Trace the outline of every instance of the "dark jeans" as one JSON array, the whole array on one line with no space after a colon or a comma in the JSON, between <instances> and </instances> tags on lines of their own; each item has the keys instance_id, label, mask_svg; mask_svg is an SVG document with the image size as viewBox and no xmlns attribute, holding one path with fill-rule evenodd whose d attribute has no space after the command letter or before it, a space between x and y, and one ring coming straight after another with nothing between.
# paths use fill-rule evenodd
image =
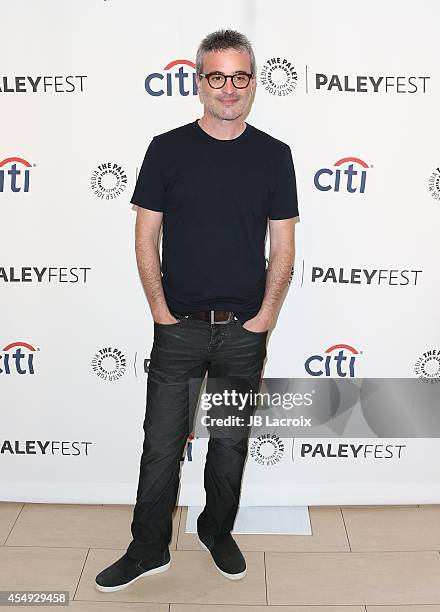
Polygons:
<instances>
[{"instance_id":1,"label":"dark jeans","mask_svg":"<svg viewBox=\"0 0 440 612\"><path fill-rule=\"evenodd\" d=\"M139 559L145 559L167 549L172 536L172 514L176 503L180 478L181 459L188 436L192 430L192 417L196 406L190 406L189 379L200 379L199 390L207 371L207 393L211 379L235 377L246 383L248 390L259 391L262 367L266 354L267 332L254 332L244 329L238 319L222 324L214 324L172 313L180 321L170 324L154 324L154 338L148 375L146 413L143 427L145 433L136 502L131 529L133 539L127 549L129 556ZM197 521L199 532L205 534L226 534L232 531L239 503L242 476L248 448L249 428L240 436L222 437L210 435L204 473L206 504Z\"/></svg>"}]
</instances>

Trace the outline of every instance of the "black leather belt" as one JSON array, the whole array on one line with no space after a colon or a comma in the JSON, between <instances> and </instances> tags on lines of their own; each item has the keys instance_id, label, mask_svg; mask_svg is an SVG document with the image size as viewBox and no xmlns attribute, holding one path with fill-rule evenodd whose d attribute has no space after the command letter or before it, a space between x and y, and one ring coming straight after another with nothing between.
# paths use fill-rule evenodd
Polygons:
<instances>
[{"instance_id":1,"label":"black leather belt","mask_svg":"<svg viewBox=\"0 0 440 612\"><path fill-rule=\"evenodd\" d=\"M189 316L190 318L194 318L211 323L227 323L234 318L234 311L209 310L202 311L189 313L183 316Z\"/></svg>"}]
</instances>

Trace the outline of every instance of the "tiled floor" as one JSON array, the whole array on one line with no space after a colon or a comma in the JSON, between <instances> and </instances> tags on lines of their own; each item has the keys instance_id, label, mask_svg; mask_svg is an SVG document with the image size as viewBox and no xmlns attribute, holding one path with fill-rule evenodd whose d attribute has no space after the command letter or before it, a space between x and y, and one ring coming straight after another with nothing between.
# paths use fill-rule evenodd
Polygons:
<instances>
[{"instance_id":1,"label":"tiled floor","mask_svg":"<svg viewBox=\"0 0 440 612\"><path fill-rule=\"evenodd\" d=\"M132 506L72 505L27 504L0 502L0 590L67 590L70 594L70 605L75 612L133 611L164 612L440 612L440 506L376 506L310 507L313 536L234 535L247 560L248 572L244 580L231 581L221 576L213 565L209 554L201 549L193 534L184 534L186 508L176 508L173 519L173 536L171 546L171 568L167 572L141 579L125 590L111 594L100 593L94 587L94 578L98 572L122 555L131 539ZM39 610L55 609L38 606Z\"/></svg>"}]
</instances>

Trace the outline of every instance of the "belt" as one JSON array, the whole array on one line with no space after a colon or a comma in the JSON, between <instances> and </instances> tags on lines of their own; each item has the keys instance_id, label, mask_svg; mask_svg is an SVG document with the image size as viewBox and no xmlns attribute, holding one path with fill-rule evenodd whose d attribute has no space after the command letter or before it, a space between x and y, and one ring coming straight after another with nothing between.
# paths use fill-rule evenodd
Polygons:
<instances>
[{"instance_id":1,"label":"belt","mask_svg":"<svg viewBox=\"0 0 440 612\"><path fill-rule=\"evenodd\" d=\"M234 311L209 310L194 312L183 316L187 316L211 323L216 323L221 324L230 322L234 317Z\"/></svg>"}]
</instances>

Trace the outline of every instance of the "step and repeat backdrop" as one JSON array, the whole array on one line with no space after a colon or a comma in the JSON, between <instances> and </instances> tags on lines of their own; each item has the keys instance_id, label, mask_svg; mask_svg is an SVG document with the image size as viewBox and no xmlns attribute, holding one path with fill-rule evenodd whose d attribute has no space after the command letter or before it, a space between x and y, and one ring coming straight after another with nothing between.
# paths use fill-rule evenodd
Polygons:
<instances>
[{"instance_id":1,"label":"step and repeat backdrop","mask_svg":"<svg viewBox=\"0 0 440 612\"><path fill-rule=\"evenodd\" d=\"M220 4L110 0L53 0L1 2L0 134L0 474L1 500L72 503L134 503L142 444L148 367L153 337L153 322L136 267L134 236L136 209L130 201L142 160L152 137L203 116L195 85L195 52L204 35L224 27L244 32L253 44L257 62L257 92L247 122L290 145L297 174L300 221L296 226L296 256L293 276L275 328L269 335L265 379L415 379L440 391L439 254L440 189L438 27L440 4L426 0L390 2L226 0ZM250 441L242 491L242 505L440 503L439 439L422 427L420 435L360 436L348 426L322 438L261 431ZM203 469L208 439L195 435L189 439L183 458L179 504L200 505L204 502ZM412 415L415 425L421 417L415 400ZM400 411L393 405L396 424Z\"/></svg>"}]
</instances>

